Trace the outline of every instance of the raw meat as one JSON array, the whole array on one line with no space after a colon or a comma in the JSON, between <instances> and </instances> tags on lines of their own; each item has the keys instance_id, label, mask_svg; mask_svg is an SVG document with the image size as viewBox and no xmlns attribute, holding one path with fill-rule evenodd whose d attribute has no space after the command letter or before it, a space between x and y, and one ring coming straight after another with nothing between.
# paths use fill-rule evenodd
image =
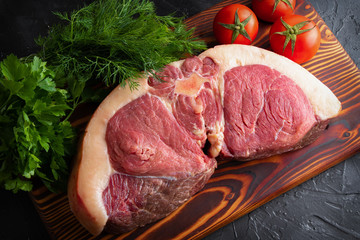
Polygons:
<instances>
[{"instance_id":1,"label":"raw meat","mask_svg":"<svg viewBox=\"0 0 360 240\"><path fill-rule=\"evenodd\" d=\"M79 220L92 234L97 235L105 230L116 233L126 232L165 217L202 189L216 168L216 158L230 158L240 160L247 160L264 157L296 149L312 142L326 126L328 119L336 116L341 109L341 104L332 92L316 78L302 67L287 59L269 51L250 46L234 45L222 45L208 50L197 56L169 64L156 76L163 81L159 81L154 77L139 79L140 87L133 92L128 88L116 88L103 102L94 114L87 127L70 179L68 193L71 209Z\"/></svg>"},{"instance_id":2,"label":"raw meat","mask_svg":"<svg viewBox=\"0 0 360 240\"><path fill-rule=\"evenodd\" d=\"M308 100L302 90L289 78L275 70L263 65L247 65L233 68L225 73L224 78L224 106L225 128L224 134L225 138L224 146L222 150L225 156L247 159L259 158L291 150L306 134L313 126L317 124L317 118Z\"/></svg>"}]
</instances>

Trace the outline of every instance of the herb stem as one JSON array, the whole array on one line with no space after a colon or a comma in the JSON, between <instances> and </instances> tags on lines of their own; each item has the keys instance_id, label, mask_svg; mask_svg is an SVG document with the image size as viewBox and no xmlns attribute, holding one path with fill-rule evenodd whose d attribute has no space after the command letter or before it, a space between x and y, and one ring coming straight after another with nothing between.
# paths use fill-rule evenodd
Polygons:
<instances>
[{"instance_id":1,"label":"herb stem","mask_svg":"<svg viewBox=\"0 0 360 240\"><path fill-rule=\"evenodd\" d=\"M3 115L3 114L6 110L8 106L8 102L9 103L12 96L11 92L8 97L4 103L2 104L1 109L1 115Z\"/></svg>"}]
</instances>

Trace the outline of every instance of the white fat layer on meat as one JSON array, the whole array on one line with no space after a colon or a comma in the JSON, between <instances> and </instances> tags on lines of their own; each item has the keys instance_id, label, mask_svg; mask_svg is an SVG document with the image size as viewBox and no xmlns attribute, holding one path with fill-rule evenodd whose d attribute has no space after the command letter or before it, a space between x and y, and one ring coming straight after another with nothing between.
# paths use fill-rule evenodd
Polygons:
<instances>
[{"instance_id":1,"label":"white fat layer on meat","mask_svg":"<svg viewBox=\"0 0 360 240\"><path fill-rule=\"evenodd\" d=\"M108 181L113 171L109 158L105 137L108 122L118 110L130 102L142 96L148 92L148 88L147 79L139 79L139 86L137 90L132 90L127 86L123 88L119 86L109 94L99 106L93 115L86 129L79 155L80 157L73 170L73 174L78 174L71 177L69 187L69 198L71 207L76 214L81 224L85 226L92 235L97 235L101 233L106 223L108 218L102 196L103 192L108 185Z\"/></svg>"},{"instance_id":2,"label":"white fat layer on meat","mask_svg":"<svg viewBox=\"0 0 360 240\"><path fill-rule=\"evenodd\" d=\"M177 180L177 178L173 176L153 176L147 175L139 176L131 175L124 173L118 172L115 170L114 169L113 174L117 174L130 177L142 179L142 178L147 179L145 178L152 179L162 179L172 181Z\"/></svg>"}]
</instances>

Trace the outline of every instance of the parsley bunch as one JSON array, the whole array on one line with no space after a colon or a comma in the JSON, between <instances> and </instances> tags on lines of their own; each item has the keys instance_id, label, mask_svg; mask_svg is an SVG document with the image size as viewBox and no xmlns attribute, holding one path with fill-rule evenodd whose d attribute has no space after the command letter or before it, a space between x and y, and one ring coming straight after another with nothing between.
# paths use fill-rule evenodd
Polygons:
<instances>
[{"instance_id":1,"label":"parsley bunch","mask_svg":"<svg viewBox=\"0 0 360 240\"><path fill-rule=\"evenodd\" d=\"M30 63L21 62L15 55L10 55L0 63L1 70L0 79L0 185L14 192L21 190L29 191L33 188L32 177L36 176L40 177L49 189L54 191L65 188L68 176L68 165L74 138L74 131L66 117L66 112L71 108L67 103L69 95L66 90L57 88L54 81L54 72L48 69L45 63L35 56Z\"/></svg>"}]
</instances>

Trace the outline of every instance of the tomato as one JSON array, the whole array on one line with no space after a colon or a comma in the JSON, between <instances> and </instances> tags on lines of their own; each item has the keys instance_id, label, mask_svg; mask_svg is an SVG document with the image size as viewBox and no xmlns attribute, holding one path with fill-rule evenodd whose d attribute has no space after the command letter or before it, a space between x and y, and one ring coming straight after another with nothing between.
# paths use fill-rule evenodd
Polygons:
<instances>
[{"instance_id":1,"label":"tomato","mask_svg":"<svg viewBox=\"0 0 360 240\"><path fill-rule=\"evenodd\" d=\"M277 20L272 26L270 30L270 44L273 51L286 57L298 63L302 63L308 61L315 55L318 50L320 45L321 35L320 31L318 27L313 21L309 19L304 16L298 15L288 15Z\"/></svg>"},{"instance_id":2,"label":"tomato","mask_svg":"<svg viewBox=\"0 0 360 240\"><path fill-rule=\"evenodd\" d=\"M228 44L232 43L237 44L244 44L248 45L252 43L257 35L259 26L257 18L253 11L249 8L244 5L240 4L231 4L221 9L216 15L213 22L213 30L215 37L220 44Z\"/></svg>"},{"instance_id":3,"label":"tomato","mask_svg":"<svg viewBox=\"0 0 360 240\"><path fill-rule=\"evenodd\" d=\"M252 8L255 13L259 19L269 22L274 22L281 17L288 15L292 15L294 13L294 9L296 4L296 0L253 0L252 3Z\"/></svg>"}]
</instances>

